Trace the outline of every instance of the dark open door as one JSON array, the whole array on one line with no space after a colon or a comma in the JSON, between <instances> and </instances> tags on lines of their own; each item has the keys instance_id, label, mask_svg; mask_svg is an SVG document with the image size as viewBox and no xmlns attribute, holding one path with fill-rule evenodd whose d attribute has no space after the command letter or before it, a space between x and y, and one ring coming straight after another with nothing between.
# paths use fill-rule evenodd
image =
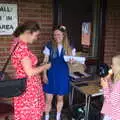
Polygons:
<instances>
[{"instance_id":1,"label":"dark open door","mask_svg":"<svg viewBox=\"0 0 120 120\"><path fill-rule=\"evenodd\" d=\"M88 65L98 64L99 62L103 62L104 50L104 34L105 16L106 4L106 0L80 0L82 1L77 0L73 1L67 0L54 0L54 5L56 6L54 10L54 21L55 25L60 24L62 24L66 26L68 30L69 39L70 39L71 46L76 48L79 53L79 51L84 53L88 59L86 64ZM82 24L84 22L90 22L91 24L91 32L90 45L88 48L88 46L86 47L81 44ZM101 48L102 45L102 50Z\"/></svg>"}]
</instances>

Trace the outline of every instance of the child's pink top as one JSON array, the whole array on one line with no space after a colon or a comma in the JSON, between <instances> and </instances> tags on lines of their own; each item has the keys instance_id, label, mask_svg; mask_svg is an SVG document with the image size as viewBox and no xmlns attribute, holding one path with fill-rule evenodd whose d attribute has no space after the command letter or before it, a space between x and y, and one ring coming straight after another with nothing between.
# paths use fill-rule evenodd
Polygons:
<instances>
[{"instance_id":1,"label":"child's pink top","mask_svg":"<svg viewBox=\"0 0 120 120\"><path fill-rule=\"evenodd\" d=\"M120 81L115 82L117 83L112 84L110 81L109 86L108 88L104 88L103 91L104 89L104 102L101 113L105 114L106 115L107 115L113 119L111 120L120 120Z\"/></svg>"}]
</instances>

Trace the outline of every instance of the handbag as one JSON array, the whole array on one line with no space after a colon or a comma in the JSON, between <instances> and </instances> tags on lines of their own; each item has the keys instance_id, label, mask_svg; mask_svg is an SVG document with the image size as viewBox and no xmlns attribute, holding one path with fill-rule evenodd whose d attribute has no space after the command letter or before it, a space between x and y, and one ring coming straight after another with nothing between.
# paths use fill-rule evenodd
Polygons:
<instances>
[{"instance_id":1,"label":"handbag","mask_svg":"<svg viewBox=\"0 0 120 120\"><path fill-rule=\"evenodd\" d=\"M11 56L15 50L19 43L17 43L14 48L10 55L9 56L3 68L0 72L0 97L8 98L13 97L19 96L19 95L23 94L24 90L25 92L26 86L26 79L28 78L22 78L12 79L8 78L7 80L6 75L5 69L6 70L8 64L11 57Z\"/></svg>"}]
</instances>

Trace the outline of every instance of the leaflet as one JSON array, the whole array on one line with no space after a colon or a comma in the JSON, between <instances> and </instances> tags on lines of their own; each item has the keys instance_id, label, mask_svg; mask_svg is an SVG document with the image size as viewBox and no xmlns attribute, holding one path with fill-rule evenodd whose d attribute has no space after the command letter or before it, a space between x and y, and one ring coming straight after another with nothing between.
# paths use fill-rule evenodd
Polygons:
<instances>
[{"instance_id":1,"label":"leaflet","mask_svg":"<svg viewBox=\"0 0 120 120\"><path fill-rule=\"evenodd\" d=\"M66 56L68 55L64 56L64 60L67 62L71 60L72 59L76 61L77 62L82 63L80 64L85 64L85 62L86 58L84 57L72 56Z\"/></svg>"}]
</instances>

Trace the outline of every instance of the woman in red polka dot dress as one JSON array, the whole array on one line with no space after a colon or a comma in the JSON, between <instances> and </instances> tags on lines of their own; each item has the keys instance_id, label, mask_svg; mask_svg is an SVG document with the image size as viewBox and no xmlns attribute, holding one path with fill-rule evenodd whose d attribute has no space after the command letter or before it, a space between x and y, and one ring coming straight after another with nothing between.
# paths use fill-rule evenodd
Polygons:
<instances>
[{"instance_id":1,"label":"woman in red polka dot dress","mask_svg":"<svg viewBox=\"0 0 120 120\"><path fill-rule=\"evenodd\" d=\"M27 44L29 43L33 43L34 41L38 39L40 33L40 29L38 24L36 22L32 22L28 21L30 22L25 22L25 23L21 25L15 30L14 35L15 36L14 43L12 46L12 50L18 41L19 42L17 47L14 52L11 58L12 64L16 71L16 78L20 78L27 77L27 81L26 90L23 94L17 97L14 97L14 120L41 120L42 115L44 111L45 105L44 99L44 95L42 87L41 79L39 73L40 73L44 70L45 70L49 69L51 65L50 64L46 64L42 66L36 67L37 62L37 58L29 49Z\"/></svg>"}]
</instances>

